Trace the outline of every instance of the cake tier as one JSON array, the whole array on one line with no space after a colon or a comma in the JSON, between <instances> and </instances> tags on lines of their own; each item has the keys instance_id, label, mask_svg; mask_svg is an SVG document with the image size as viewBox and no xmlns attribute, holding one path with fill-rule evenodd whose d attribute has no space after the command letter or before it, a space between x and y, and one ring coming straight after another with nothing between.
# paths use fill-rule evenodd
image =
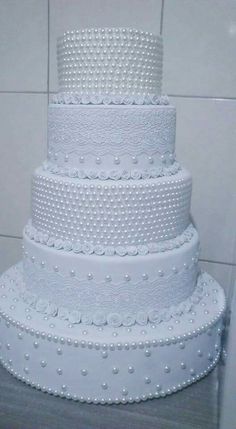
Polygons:
<instances>
[{"instance_id":1,"label":"cake tier","mask_svg":"<svg viewBox=\"0 0 236 429\"><path fill-rule=\"evenodd\" d=\"M48 159L59 168L54 169L60 173L62 167L68 172L75 173L74 167L88 176L104 171L119 175L140 171L144 175L157 175L161 167L167 167L174 163L176 113L175 108L171 106L102 106L68 105L50 104L49 108L48 127Z\"/></svg>"},{"instance_id":2,"label":"cake tier","mask_svg":"<svg viewBox=\"0 0 236 429\"><path fill-rule=\"evenodd\" d=\"M205 376L216 364L220 354L220 335L222 331L222 318L225 307L225 300L223 290L211 277L205 274L200 276L198 286L204 290L203 301L194 305L191 313L184 314L171 321L167 321L162 324L153 323L143 327L138 326L114 328L79 325L72 325L65 321L40 314L21 300L19 290L25 290L20 266L11 269L1 277L0 330L0 361L9 372L20 380L36 388L54 395L90 403L130 403L148 399L162 397L182 389Z\"/></svg>"},{"instance_id":3,"label":"cake tier","mask_svg":"<svg viewBox=\"0 0 236 429\"><path fill-rule=\"evenodd\" d=\"M198 234L192 226L186 235L178 238L173 242L169 242L170 248L175 244L172 250L168 250L168 244L163 250L153 254L120 257L119 255L110 256L88 255L70 250L58 250L36 242L27 235L24 236L24 277L27 290L30 295L24 298L33 302L40 311L52 312L62 317L80 322L99 324L110 323L131 325L135 323L145 324L149 320L161 320L189 308L189 298L194 292L199 271L198 265L199 247ZM198 299L196 294L194 299Z\"/></svg>"},{"instance_id":4,"label":"cake tier","mask_svg":"<svg viewBox=\"0 0 236 429\"><path fill-rule=\"evenodd\" d=\"M191 195L191 176L187 171L183 170L170 177L162 177L154 179L140 180L121 180L117 181L107 180L80 180L67 177L57 176L40 168L34 173L32 191L32 223L38 230L56 238L74 242L87 243L95 245L101 244L114 246L137 245L152 243L173 238L182 233L188 227Z\"/></svg>"},{"instance_id":5,"label":"cake tier","mask_svg":"<svg viewBox=\"0 0 236 429\"><path fill-rule=\"evenodd\" d=\"M136 30L121 28L104 28L102 29L86 29L66 32L58 41L57 53L59 81L59 91L70 92L77 92L83 96L112 95L115 97L120 95L127 97L140 95L145 96L150 94L154 96L161 93L162 69L162 37Z\"/></svg>"}]
</instances>

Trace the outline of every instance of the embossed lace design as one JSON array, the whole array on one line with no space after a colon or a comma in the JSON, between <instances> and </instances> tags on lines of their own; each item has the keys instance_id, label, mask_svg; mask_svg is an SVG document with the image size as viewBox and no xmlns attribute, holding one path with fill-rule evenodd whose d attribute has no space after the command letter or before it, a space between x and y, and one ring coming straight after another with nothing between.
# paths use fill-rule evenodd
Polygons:
<instances>
[{"instance_id":1,"label":"embossed lace design","mask_svg":"<svg viewBox=\"0 0 236 429\"><path fill-rule=\"evenodd\" d=\"M50 271L45 267L41 269L36 263L32 263L29 259L24 259L24 274L27 287L27 291L37 296L37 299L43 299L54 304L58 307L68 308L68 312L77 310L82 314L86 315L93 320L95 312L104 313L105 320L111 312L118 313L123 318L130 314L136 321L138 311L142 311L147 315L151 312L164 310L162 309L169 306L171 312L171 307L180 303L188 298L193 292L196 285L198 270L197 262L179 272L149 280L144 280L134 283L133 281L127 282L123 281L119 284L110 282L100 282L98 283L94 280L80 279L76 277L67 277L58 272Z\"/></svg>"},{"instance_id":2,"label":"embossed lace design","mask_svg":"<svg viewBox=\"0 0 236 429\"><path fill-rule=\"evenodd\" d=\"M151 155L155 153L163 154L167 152L173 153L175 142L175 108L162 108L158 112L154 109L140 109L134 112L129 108L117 109L108 107L103 109L94 107L92 109L84 108L76 109L75 107L61 106L56 107L51 106L49 109L49 123L48 128L49 144L49 148L53 153L57 152L61 152L66 154L77 153L84 156L90 154L94 156L101 156L108 155L119 156L126 154L133 156L137 156L146 153Z\"/></svg>"}]
</instances>

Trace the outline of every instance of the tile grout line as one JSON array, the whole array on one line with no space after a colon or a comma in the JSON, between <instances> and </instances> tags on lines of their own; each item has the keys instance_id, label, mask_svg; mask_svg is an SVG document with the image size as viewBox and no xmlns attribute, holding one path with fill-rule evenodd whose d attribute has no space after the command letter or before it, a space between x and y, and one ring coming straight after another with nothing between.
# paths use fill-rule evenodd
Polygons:
<instances>
[{"instance_id":1,"label":"tile grout line","mask_svg":"<svg viewBox=\"0 0 236 429\"><path fill-rule=\"evenodd\" d=\"M169 98L170 97L177 98L182 98L199 99L206 99L213 100L218 101L216 100L222 101L227 100L231 100L235 101L236 99L236 97L226 97L214 96L198 95L176 94L172 94L168 93Z\"/></svg>"},{"instance_id":2,"label":"tile grout line","mask_svg":"<svg viewBox=\"0 0 236 429\"><path fill-rule=\"evenodd\" d=\"M236 97L226 97L212 96L196 95L172 94L168 94L169 97L174 98L198 99L206 100L223 101L236 101ZM4 91L0 90L0 94L26 94L45 95L45 93L48 97L48 100L51 94L55 94L55 91L50 91L49 88L49 70L48 71L48 90L46 91L29 91L25 90L19 91ZM49 65L48 68L49 69Z\"/></svg>"},{"instance_id":3,"label":"tile grout line","mask_svg":"<svg viewBox=\"0 0 236 429\"><path fill-rule=\"evenodd\" d=\"M162 0L161 9L160 25L160 35L164 34L163 33L163 27L164 11L164 0Z\"/></svg>"},{"instance_id":4,"label":"tile grout line","mask_svg":"<svg viewBox=\"0 0 236 429\"><path fill-rule=\"evenodd\" d=\"M217 259L217 261L205 259L201 259L200 257L199 262L205 262L215 264L230 266L235 267L236 265L233 261L232 263L230 262L226 262L218 261Z\"/></svg>"},{"instance_id":5,"label":"tile grout line","mask_svg":"<svg viewBox=\"0 0 236 429\"><path fill-rule=\"evenodd\" d=\"M48 54L47 61L48 59L47 76L47 110L48 108L50 93L50 0L48 0L48 12L47 10L48 18ZM47 136L46 147L48 153L48 134ZM48 120L48 113L47 115L47 122ZM48 126L48 123L47 124Z\"/></svg>"},{"instance_id":6,"label":"tile grout line","mask_svg":"<svg viewBox=\"0 0 236 429\"><path fill-rule=\"evenodd\" d=\"M48 94L48 91L30 91L26 90L18 91L5 90L7 91L0 90L0 94L40 94L38 95L43 94Z\"/></svg>"},{"instance_id":7,"label":"tile grout line","mask_svg":"<svg viewBox=\"0 0 236 429\"><path fill-rule=\"evenodd\" d=\"M49 102L49 69L50 51L50 22L49 24L50 16L50 0L48 0L47 3L47 38L47 50L48 48L47 57L47 86L48 104Z\"/></svg>"},{"instance_id":8,"label":"tile grout line","mask_svg":"<svg viewBox=\"0 0 236 429\"><path fill-rule=\"evenodd\" d=\"M0 238L16 239L22 240L20 239L24 238L21 236L17 236L5 234L0 234Z\"/></svg>"}]
</instances>

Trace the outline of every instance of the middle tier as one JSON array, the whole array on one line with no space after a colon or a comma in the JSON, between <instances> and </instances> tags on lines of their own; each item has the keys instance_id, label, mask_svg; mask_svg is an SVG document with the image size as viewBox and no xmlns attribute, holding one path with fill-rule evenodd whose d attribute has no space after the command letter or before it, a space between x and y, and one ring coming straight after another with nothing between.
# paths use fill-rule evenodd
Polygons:
<instances>
[{"instance_id":1,"label":"middle tier","mask_svg":"<svg viewBox=\"0 0 236 429\"><path fill-rule=\"evenodd\" d=\"M168 240L178 236L186 229L190 221L189 217L191 197L191 175L183 169L174 175L144 180L120 180L116 181L108 180L94 180L84 179L80 180L56 175L38 168L33 176L32 193L32 224L40 233L44 233L53 239L57 239L57 247L61 246L60 240L81 244L112 246L151 245L159 241Z\"/></svg>"}]
</instances>

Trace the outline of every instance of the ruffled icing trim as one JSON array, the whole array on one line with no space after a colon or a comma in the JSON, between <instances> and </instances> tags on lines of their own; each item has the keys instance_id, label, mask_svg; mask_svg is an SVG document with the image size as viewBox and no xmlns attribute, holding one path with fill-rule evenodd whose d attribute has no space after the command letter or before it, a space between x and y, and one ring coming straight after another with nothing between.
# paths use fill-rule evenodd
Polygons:
<instances>
[{"instance_id":1,"label":"ruffled icing trim","mask_svg":"<svg viewBox=\"0 0 236 429\"><path fill-rule=\"evenodd\" d=\"M117 105L169 105L169 100L167 95L158 95L154 94L146 95L137 95L125 94L121 95L117 94L89 94L64 92L60 92L57 94L52 96L52 104L72 104L76 105L80 104L89 105L87 104L98 105L108 105L112 104Z\"/></svg>"},{"instance_id":2,"label":"ruffled icing trim","mask_svg":"<svg viewBox=\"0 0 236 429\"><path fill-rule=\"evenodd\" d=\"M77 168L69 167L62 167L46 160L43 164L43 169L57 175L81 179L93 179L108 180L108 179L116 181L119 180L129 180L131 179L136 180L143 179L156 178L166 176L171 176L177 174L181 170L181 166L178 162L174 162L170 167L162 166L146 170L112 170L108 171L102 170L99 171L95 170L82 170Z\"/></svg>"},{"instance_id":3,"label":"ruffled icing trim","mask_svg":"<svg viewBox=\"0 0 236 429\"><path fill-rule=\"evenodd\" d=\"M195 232L195 229L191 223L182 234L173 239L155 243L149 243L144 245L116 246L95 245L88 242L81 243L79 242L73 242L69 240L63 240L39 231L32 225L31 221L29 221L24 230L24 232L28 238L38 243L61 250L78 254L80 253L88 255L92 254L110 256L116 255L121 256L130 255L128 256L145 255L152 253L159 253L172 250L179 247L188 242L190 242Z\"/></svg>"},{"instance_id":4,"label":"ruffled icing trim","mask_svg":"<svg viewBox=\"0 0 236 429\"><path fill-rule=\"evenodd\" d=\"M93 324L97 326L108 325L112 327L127 326L131 326L135 324L143 325L147 325L147 323L153 323L158 324L177 318L183 314L188 313L193 309L194 305L199 303L202 299L204 295L204 273L200 273L201 280L197 285L192 295L184 301L177 305L160 310L152 309L147 312L142 310L135 314L129 314L121 315L120 313L112 312L107 315L100 311L96 312L92 316L85 313L84 314L77 310L70 311L64 307L58 307L49 301L39 298L34 294L26 292L19 293L23 301L38 312L67 321L72 324L77 324L81 323L89 325Z\"/></svg>"}]
</instances>

